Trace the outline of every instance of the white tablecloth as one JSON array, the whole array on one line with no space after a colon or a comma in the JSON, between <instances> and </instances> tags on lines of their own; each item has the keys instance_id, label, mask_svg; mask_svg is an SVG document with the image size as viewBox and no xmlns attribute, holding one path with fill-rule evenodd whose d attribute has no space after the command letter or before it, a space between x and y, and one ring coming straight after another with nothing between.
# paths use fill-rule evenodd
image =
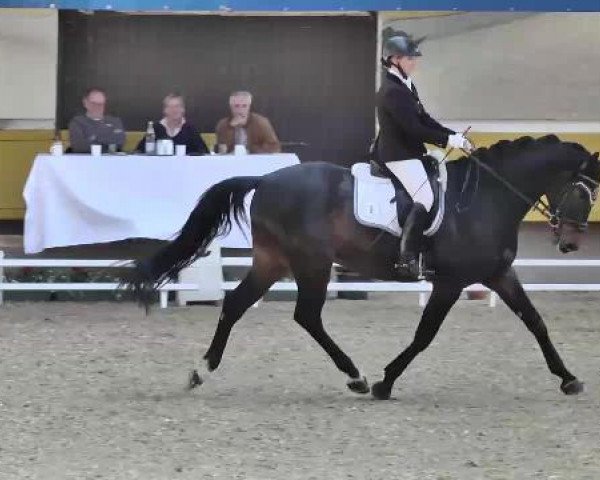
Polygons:
<instances>
[{"instance_id":1,"label":"white tablecloth","mask_svg":"<svg viewBox=\"0 0 600 480\"><path fill-rule=\"evenodd\" d=\"M27 207L24 226L24 253L37 253L47 248L108 242L134 238L170 239L179 231L202 193L215 183L234 176L246 176L263 175L284 167L300 163L294 154L275 154L277 155L157 157L138 155L93 157L89 155L37 156L26 183L23 194ZM231 233L221 241L223 247L241 248L249 247L250 232L244 227L245 236L236 225Z\"/></svg>"}]
</instances>

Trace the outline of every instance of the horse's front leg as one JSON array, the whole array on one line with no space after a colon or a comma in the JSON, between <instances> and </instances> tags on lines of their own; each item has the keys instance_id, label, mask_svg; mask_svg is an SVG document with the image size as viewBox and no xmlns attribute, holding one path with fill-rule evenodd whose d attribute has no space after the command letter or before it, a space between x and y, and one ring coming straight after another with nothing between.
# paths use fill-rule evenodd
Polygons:
<instances>
[{"instance_id":1,"label":"horse's front leg","mask_svg":"<svg viewBox=\"0 0 600 480\"><path fill-rule=\"evenodd\" d=\"M514 269L510 268L503 274L486 282L485 285L494 290L513 312L520 318L535 337L542 351L550 371L562 379L561 390L566 394L577 394L583 391L583 383L568 371L549 337L546 325L540 315L532 304L521 284Z\"/></svg>"},{"instance_id":2,"label":"horse's front leg","mask_svg":"<svg viewBox=\"0 0 600 480\"><path fill-rule=\"evenodd\" d=\"M436 335L448 312L460 296L462 288L455 285L443 284L435 283L432 294L422 316L413 340L409 346L385 368L385 373L383 381L375 383L372 388L372 394L377 399L384 400L389 399L395 381L419 353L427 348Z\"/></svg>"}]
</instances>

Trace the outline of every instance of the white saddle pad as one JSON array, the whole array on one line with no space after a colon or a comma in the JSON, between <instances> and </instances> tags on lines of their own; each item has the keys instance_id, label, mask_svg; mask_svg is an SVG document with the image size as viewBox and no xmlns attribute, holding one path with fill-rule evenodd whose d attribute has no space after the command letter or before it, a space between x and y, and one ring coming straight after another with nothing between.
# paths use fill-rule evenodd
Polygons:
<instances>
[{"instance_id":1,"label":"white saddle pad","mask_svg":"<svg viewBox=\"0 0 600 480\"><path fill-rule=\"evenodd\" d=\"M401 236L402 229L398 222L396 204L390 202L395 196L395 190L390 179L371 176L370 165L366 163L358 163L353 165L351 170L354 177L354 213L358 222L366 226L382 229L396 236ZM439 202L434 220L428 229L423 233L427 236L432 236L437 232L442 223L444 214L445 186L443 184ZM440 177L445 179L445 172Z\"/></svg>"}]
</instances>

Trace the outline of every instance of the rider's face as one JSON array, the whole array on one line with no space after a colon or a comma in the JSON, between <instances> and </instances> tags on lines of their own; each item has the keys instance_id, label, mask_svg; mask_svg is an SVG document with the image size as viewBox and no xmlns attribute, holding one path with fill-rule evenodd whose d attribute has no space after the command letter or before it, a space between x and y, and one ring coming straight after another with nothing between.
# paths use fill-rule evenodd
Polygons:
<instances>
[{"instance_id":1,"label":"rider's face","mask_svg":"<svg viewBox=\"0 0 600 480\"><path fill-rule=\"evenodd\" d=\"M398 64L407 75L411 75L415 70L417 65L417 61L418 57L404 56L403 57L399 57Z\"/></svg>"}]
</instances>

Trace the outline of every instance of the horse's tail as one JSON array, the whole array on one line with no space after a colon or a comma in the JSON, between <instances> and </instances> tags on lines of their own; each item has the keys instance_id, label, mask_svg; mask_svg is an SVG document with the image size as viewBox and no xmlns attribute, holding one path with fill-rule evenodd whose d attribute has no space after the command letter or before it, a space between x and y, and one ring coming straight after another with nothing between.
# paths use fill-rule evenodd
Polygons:
<instances>
[{"instance_id":1,"label":"horse's tail","mask_svg":"<svg viewBox=\"0 0 600 480\"><path fill-rule=\"evenodd\" d=\"M247 193L258 186L262 177L254 176L240 177L225 180L213 186L203 194L176 238L150 258L137 261L123 279L122 284L133 290L138 300L147 307L152 299L152 294L164 283L199 258L206 255L206 249L215 238L228 234L232 226L232 213L237 224L241 226L241 221L247 222L244 200Z\"/></svg>"}]
</instances>

